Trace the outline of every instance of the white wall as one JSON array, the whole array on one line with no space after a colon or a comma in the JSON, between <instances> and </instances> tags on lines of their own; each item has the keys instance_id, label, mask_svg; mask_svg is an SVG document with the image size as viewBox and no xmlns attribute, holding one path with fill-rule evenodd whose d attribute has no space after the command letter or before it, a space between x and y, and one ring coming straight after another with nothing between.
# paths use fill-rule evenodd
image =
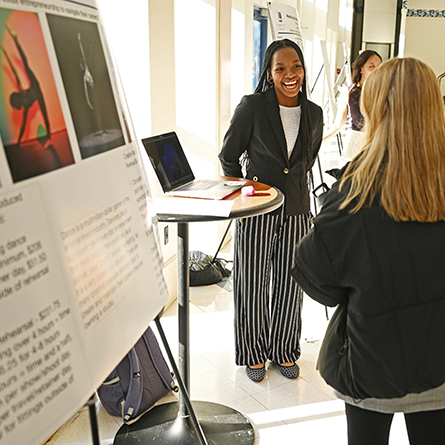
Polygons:
<instances>
[{"instance_id":1,"label":"white wall","mask_svg":"<svg viewBox=\"0 0 445 445\"><path fill-rule=\"evenodd\" d=\"M334 118L329 105L330 95L330 90L345 62L344 44L349 51L351 35L352 11L352 0L299 0L299 12L304 40L306 61L308 68L309 84L313 89L312 100L319 104L325 111L325 125L329 125ZM330 78L332 83L328 85L326 75L327 69L322 53L321 45L322 41L326 42ZM316 80L322 67L321 75L316 83Z\"/></svg>"},{"instance_id":2,"label":"white wall","mask_svg":"<svg viewBox=\"0 0 445 445\"><path fill-rule=\"evenodd\" d=\"M111 48L121 81L134 130L142 155L145 156L139 140L152 134L152 117L157 118L159 113L152 116L151 97L151 81L149 33L149 2L145 0L132 0L123 7L121 0L98 0L108 42ZM176 266L175 258L176 254L176 226L169 227L169 235L170 241L167 245L163 246L163 235L165 224L159 222L159 230L164 259L166 263L166 275L170 297L170 302L176 297L177 291ZM149 175L151 189L160 188L153 174ZM144 157L147 170L152 171L148 159ZM164 106L172 106L173 100L166 100ZM161 70L155 69L153 74L159 73ZM166 38L171 34L167 33Z\"/></svg>"},{"instance_id":3,"label":"white wall","mask_svg":"<svg viewBox=\"0 0 445 445\"><path fill-rule=\"evenodd\" d=\"M391 49L390 56L393 56L394 52L397 4L397 0L373 0L372 2L365 1L364 10L363 36L362 38L363 42L384 43L391 44ZM363 46L365 49L365 44Z\"/></svg>"},{"instance_id":4,"label":"white wall","mask_svg":"<svg viewBox=\"0 0 445 445\"><path fill-rule=\"evenodd\" d=\"M148 21L148 2L143 0L133 0L130 8L123 8L121 0L98 0L109 44L117 64L118 71L124 86L125 94L135 131L138 137L144 137L151 132L151 109L146 105L150 103L149 48Z\"/></svg>"},{"instance_id":5,"label":"white wall","mask_svg":"<svg viewBox=\"0 0 445 445\"><path fill-rule=\"evenodd\" d=\"M443 43L445 40L445 18L421 17L407 17L406 21L405 38L405 49L404 56L409 57L416 57L431 66L437 76L445 72L445 54L443 50ZM443 0L408 0L408 9L419 10L423 11L436 10L444 11L445 7ZM445 82L441 82L442 94L445 94Z\"/></svg>"}]
</instances>

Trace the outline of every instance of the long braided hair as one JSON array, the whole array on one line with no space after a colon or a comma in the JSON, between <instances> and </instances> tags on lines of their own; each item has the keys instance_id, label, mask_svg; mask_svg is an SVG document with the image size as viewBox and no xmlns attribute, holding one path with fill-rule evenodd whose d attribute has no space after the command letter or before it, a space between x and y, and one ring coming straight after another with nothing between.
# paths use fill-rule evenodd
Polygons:
<instances>
[{"instance_id":1,"label":"long braided hair","mask_svg":"<svg viewBox=\"0 0 445 445\"><path fill-rule=\"evenodd\" d=\"M281 49L288 47L295 49L303 66L304 72L304 77L301 89L299 95L299 102L301 106L301 120L300 129L303 143L305 170L309 171L314 161L312 147L313 142L312 137L312 128L309 116L307 90L307 83L306 68L303 54L300 48L296 43L289 39L281 39L272 42L266 50L263 62L260 79L254 93L263 92L271 88L274 88L274 84L270 81L269 74L272 58L275 52Z\"/></svg>"}]
</instances>

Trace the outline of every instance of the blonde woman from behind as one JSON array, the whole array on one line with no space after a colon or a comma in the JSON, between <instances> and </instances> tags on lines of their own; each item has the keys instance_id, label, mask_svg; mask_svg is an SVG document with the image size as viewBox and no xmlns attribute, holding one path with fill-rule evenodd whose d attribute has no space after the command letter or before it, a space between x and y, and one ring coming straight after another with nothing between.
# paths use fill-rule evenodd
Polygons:
<instances>
[{"instance_id":1,"label":"blonde woman from behind","mask_svg":"<svg viewBox=\"0 0 445 445\"><path fill-rule=\"evenodd\" d=\"M320 350L318 366L321 375L335 390L337 396L345 401L349 445L387 445L394 412L403 412L411 445L437 445L445 443L445 264L443 257L445 246L445 122L441 92L434 72L417 58L391 59L370 75L363 88L361 106L365 119L363 151L350 162L342 178L332 189L310 232L297 245L292 275L304 291L315 300L333 307L338 304L340 309L333 317Z\"/></svg>"}]
</instances>

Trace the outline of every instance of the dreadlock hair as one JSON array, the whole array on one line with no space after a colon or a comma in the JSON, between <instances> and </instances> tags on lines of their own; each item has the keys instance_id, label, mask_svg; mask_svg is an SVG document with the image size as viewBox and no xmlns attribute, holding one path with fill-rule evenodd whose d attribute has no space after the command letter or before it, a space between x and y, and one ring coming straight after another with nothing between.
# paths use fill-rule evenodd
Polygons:
<instances>
[{"instance_id":1,"label":"dreadlock hair","mask_svg":"<svg viewBox=\"0 0 445 445\"><path fill-rule=\"evenodd\" d=\"M310 119L309 119L306 74L306 70L303 53L299 46L295 42L288 39L280 39L272 42L267 48L265 53L260 78L254 93L263 92L271 88L274 88L274 84L270 80L269 73L270 71L272 58L275 52L281 49L289 47L293 48L297 53L304 69L304 77L300 92L299 93L299 101L301 108L301 122L300 127L304 150L304 161L307 173L309 171L314 161L313 157L312 142L312 129Z\"/></svg>"}]
</instances>

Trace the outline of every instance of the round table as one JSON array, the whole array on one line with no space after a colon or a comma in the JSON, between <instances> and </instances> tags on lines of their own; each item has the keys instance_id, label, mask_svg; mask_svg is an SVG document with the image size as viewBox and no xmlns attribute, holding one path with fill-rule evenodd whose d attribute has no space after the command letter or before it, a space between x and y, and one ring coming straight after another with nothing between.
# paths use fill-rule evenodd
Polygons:
<instances>
[{"instance_id":1,"label":"round table","mask_svg":"<svg viewBox=\"0 0 445 445\"><path fill-rule=\"evenodd\" d=\"M278 189L255 181L245 180L245 186L252 185L255 189L255 195L245 196L238 190L224 199L234 201L229 216L223 217L210 214L176 214L173 207L176 199L172 197L172 212L158 214L158 220L162 222L176 222L178 226L178 292L179 356L178 373L184 388L179 392L179 401L158 405L145 414L136 422L130 425L124 424L117 432L114 443L116 445L149 444L156 443L184 445L188 444L253 445L255 441L254 427L243 414L227 406L205 401L195 401L190 405L189 393L190 383L189 342L189 268L188 223L193 222L213 221L244 218L270 212L278 208L283 204L284 196ZM169 354L170 352L158 318L157 325ZM237 178L217 177L228 180L241 180ZM195 429L196 417L199 424ZM179 198L193 201L193 198Z\"/></svg>"}]
</instances>

